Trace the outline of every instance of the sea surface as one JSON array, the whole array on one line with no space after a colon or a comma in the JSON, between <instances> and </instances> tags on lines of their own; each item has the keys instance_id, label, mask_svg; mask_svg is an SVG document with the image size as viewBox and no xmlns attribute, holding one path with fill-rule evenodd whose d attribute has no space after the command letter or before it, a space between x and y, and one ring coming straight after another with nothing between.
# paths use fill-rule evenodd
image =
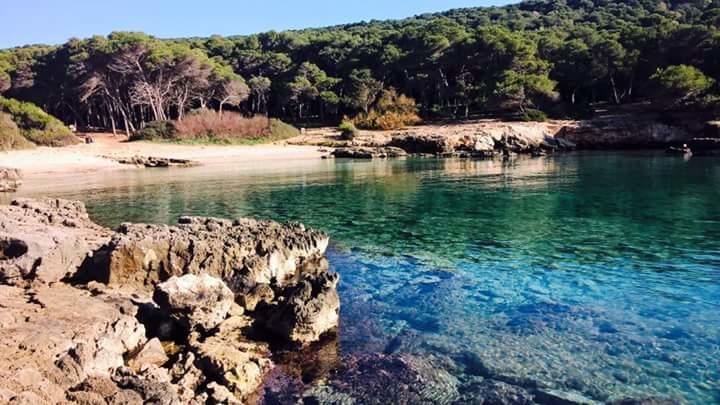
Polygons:
<instances>
[{"instance_id":1,"label":"sea surface","mask_svg":"<svg viewBox=\"0 0 720 405\"><path fill-rule=\"evenodd\" d=\"M182 169L161 169L69 176L27 182L25 195L48 195L84 200L94 220L111 227L125 221L173 223L183 214L236 218L249 216L302 223L326 231L332 240L328 255L333 270L341 274L341 326L338 347L340 359L362 352L406 353L421 356L472 357L495 375L601 401L630 397L661 396L692 404L720 403L720 159L707 158L686 159L654 153L581 153L535 159L489 160L417 159L361 161L323 160ZM448 372L462 374L462 368L451 368Z\"/></svg>"}]
</instances>

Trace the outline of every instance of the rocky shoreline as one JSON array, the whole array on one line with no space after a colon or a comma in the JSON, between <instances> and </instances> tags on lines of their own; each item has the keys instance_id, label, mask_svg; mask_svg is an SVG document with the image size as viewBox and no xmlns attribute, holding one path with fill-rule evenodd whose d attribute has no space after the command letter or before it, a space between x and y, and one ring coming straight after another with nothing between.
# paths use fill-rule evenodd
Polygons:
<instances>
[{"instance_id":1,"label":"rocky shoreline","mask_svg":"<svg viewBox=\"0 0 720 405\"><path fill-rule=\"evenodd\" d=\"M339 276L329 271L325 254L329 241L326 234L303 226L250 219L227 220L214 218L182 217L177 225L123 224L115 231L92 223L82 203L55 199L20 199L0 208L0 354L0 402L15 404L75 403L86 404L241 404L246 403L350 404L359 403L518 404L575 404L598 403L579 395L557 391L535 382L507 376L487 367L480 355L457 348L457 352L420 357L404 349L401 337L394 338L376 352L341 353L338 341L340 300L337 290ZM675 404L672 400L650 398L642 400L621 400L611 404Z\"/></svg>"},{"instance_id":2,"label":"rocky shoreline","mask_svg":"<svg viewBox=\"0 0 720 405\"><path fill-rule=\"evenodd\" d=\"M300 225L241 219L233 221L210 218L182 218L177 226L124 224L116 232L92 223L82 203L54 199L32 200L22 199L0 208L0 303L4 307L0 319L0 375L0 403L165 403L250 403L274 366L271 347L278 345L301 348L337 332L339 316L338 275L329 272L324 256L329 237Z\"/></svg>"}]
</instances>

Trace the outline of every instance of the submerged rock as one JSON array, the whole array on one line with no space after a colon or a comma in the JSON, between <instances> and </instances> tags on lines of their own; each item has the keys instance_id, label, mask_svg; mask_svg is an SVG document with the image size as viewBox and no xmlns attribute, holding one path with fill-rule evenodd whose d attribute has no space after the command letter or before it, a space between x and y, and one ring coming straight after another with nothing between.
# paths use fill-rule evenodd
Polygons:
<instances>
[{"instance_id":1,"label":"submerged rock","mask_svg":"<svg viewBox=\"0 0 720 405\"><path fill-rule=\"evenodd\" d=\"M190 274L180 277L173 277L167 281L157 286L153 298L163 312L167 313L188 330L194 330L198 329L208 331L219 325L226 317L234 301L234 296L231 290L220 280L206 274L194 275Z\"/></svg>"}]
</instances>

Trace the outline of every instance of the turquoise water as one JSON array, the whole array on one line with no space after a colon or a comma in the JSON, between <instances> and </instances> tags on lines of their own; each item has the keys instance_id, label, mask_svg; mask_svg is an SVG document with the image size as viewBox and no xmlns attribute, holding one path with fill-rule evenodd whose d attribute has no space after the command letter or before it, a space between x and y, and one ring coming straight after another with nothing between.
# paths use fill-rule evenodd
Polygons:
<instances>
[{"instance_id":1,"label":"turquoise water","mask_svg":"<svg viewBox=\"0 0 720 405\"><path fill-rule=\"evenodd\" d=\"M112 227L124 221L172 223L183 214L229 217L254 216L282 221L295 220L328 232L333 240L328 254L332 267L342 275L340 352L378 351L421 354L431 353L455 358L473 354L495 375L582 395L600 401L628 397L664 396L694 404L720 403L720 159L684 158L639 153L575 154L551 158L486 161L422 159L364 162L338 161L308 161L270 167L200 168L119 173L111 179L95 175L78 180L58 178L44 184L28 184L28 195L41 193L85 200L95 220Z\"/></svg>"}]
</instances>

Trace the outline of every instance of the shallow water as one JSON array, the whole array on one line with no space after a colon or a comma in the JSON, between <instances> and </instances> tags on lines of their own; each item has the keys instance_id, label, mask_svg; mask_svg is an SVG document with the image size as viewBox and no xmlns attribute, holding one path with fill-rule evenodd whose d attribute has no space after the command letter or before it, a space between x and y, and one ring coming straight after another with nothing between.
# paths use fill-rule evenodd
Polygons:
<instances>
[{"instance_id":1,"label":"shallow water","mask_svg":"<svg viewBox=\"0 0 720 405\"><path fill-rule=\"evenodd\" d=\"M720 402L720 160L695 158L689 160L648 153L586 153L547 158L488 161L420 159L381 161L300 161L279 166L153 170L65 177L28 182L24 192L85 200L95 221L114 227L122 221L171 223L184 214L226 217L253 216L283 221L296 220L328 232L333 240L328 254L332 267L342 275L340 352L344 355L366 351L473 356L497 376L579 394L598 401L629 397L661 396L698 404Z\"/></svg>"}]
</instances>

